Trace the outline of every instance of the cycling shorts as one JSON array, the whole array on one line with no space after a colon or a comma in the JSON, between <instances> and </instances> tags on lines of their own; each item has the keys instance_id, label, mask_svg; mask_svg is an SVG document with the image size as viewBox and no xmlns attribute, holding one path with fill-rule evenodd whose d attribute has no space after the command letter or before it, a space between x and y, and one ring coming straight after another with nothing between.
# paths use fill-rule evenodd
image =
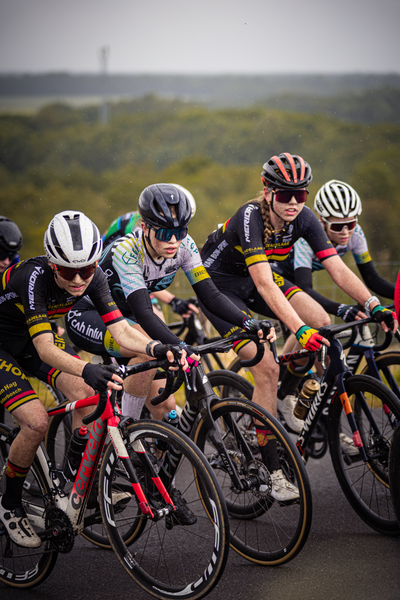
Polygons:
<instances>
[{"instance_id":1,"label":"cycling shorts","mask_svg":"<svg viewBox=\"0 0 400 600\"><path fill-rule=\"evenodd\" d=\"M32 341L24 349L24 354L17 359L14 357L2 347L0 347L0 402L9 412L13 412L17 408L30 401L38 398L36 393L30 384L28 377L33 376L55 388L57 379L62 372L42 362ZM55 335L55 345L65 351L70 355L77 356L75 351L61 338Z\"/></svg>"}]
</instances>

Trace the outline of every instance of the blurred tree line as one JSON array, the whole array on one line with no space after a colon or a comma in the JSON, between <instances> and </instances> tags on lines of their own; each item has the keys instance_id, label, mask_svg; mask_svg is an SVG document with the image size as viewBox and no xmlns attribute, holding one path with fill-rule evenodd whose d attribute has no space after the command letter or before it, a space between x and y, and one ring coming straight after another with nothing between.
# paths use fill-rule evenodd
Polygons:
<instances>
[{"instance_id":1,"label":"blurred tree line","mask_svg":"<svg viewBox=\"0 0 400 600\"><path fill-rule=\"evenodd\" d=\"M400 241L398 233L398 215L400 211L400 125L384 123L366 124L350 122L322 114L308 114L256 106L252 109L209 109L178 100L161 99L151 96L138 100L110 105L108 124L99 123L97 107L75 108L60 104L49 105L33 115L0 115L0 213L16 221L24 235L23 258L43 253L43 233L52 215L66 208L84 211L103 231L117 215L137 208L138 196L145 186L159 181L180 183L192 192L197 202L197 212L189 231L200 246L217 224L230 217L241 204L254 197L261 188L260 173L263 164L271 155L286 151L303 156L312 166L314 178L310 186L309 206L313 206L313 197L323 183L334 178L346 181L358 191L364 205L360 221L367 238L375 262L396 263L400 256ZM393 279L392 267L379 268L381 275Z\"/></svg>"}]
</instances>

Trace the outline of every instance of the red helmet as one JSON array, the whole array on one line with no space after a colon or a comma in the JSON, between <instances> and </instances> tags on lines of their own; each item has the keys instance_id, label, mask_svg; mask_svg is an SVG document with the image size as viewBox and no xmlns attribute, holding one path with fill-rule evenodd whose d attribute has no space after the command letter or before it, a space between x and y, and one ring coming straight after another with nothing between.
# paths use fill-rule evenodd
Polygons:
<instances>
[{"instance_id":1,"label":"red helmet","mask_svg":"<svg viewBox=\"0 0 400 600\"><path fill-rule=\"evenodd\" d=\"M302 157L288 153L283 153L278 156L274 156L267 162L263 166L263 170L261 174L261 179L265 187L283 189L300 189L308 187L312 179L311 167Z\"/></svg>"}]
</instances>

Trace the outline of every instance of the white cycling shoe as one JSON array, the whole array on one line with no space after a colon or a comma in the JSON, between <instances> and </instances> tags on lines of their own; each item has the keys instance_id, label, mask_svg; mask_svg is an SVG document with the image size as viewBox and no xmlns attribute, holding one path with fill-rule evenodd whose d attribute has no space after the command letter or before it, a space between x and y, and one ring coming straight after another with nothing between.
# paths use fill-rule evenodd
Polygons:
<instances>
[{"instance_id":1,"label":"white cycling shoe","mask_svg":"<svg viewBox=\"0 0 400 600\"><path fill-rule=\"evenodd\" d=\"M304 424L303 420L299 419L294 415L294 411L297 401L297 397L293 395L287 395L278 405L279 410L284 418L287 425L296 433L300 433L302 429Z\"/></svg>"},{"instance_id":2,"label":"white cycling shoe","mask_svg":"<svg viewBox=\"0 0 400 600\"><path fill-rule=\"evenodd\" d=\"M342 431L339 435L341 448L344 453L350 456L355 456L359 455L359 451L357 447L355 445L352 438L346 436Z\"/></svg>"},{"instance_id":3,"label":"white cycling shoe","mask_svg":"<svg viewBox=\"0 0 400 600\"><path fill-rule=\"evenodd\" d=\"M287 501L294 500L299 498L299 492L297 487L287 480L281 468L270 474L272 485L272 490L271 494L274 499L282 502Z\"/></svg>"},{"instance_id":4,"label":"white cycling shoe","mask_svg":"<svg viewBox=\"0 0 400 600\"><path fill-rule=\"evenodd\" d=\"M12 541L18 545L27 548L36 548L40 546L42 542L38 535L37 535L28 519L25 511L22 506L11 510L4 508L0 498L0 519L3 523Z\"/></svg>"}]
</instances>

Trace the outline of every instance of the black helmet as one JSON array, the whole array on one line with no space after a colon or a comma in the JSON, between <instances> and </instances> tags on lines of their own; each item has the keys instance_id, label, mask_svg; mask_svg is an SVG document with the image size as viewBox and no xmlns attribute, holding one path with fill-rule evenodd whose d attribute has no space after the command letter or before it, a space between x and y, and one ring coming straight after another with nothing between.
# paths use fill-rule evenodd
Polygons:
<instances>
[{"instance_id":1,"label":"black helmet","mask_svg":"<svg viewBox=\"0 0 400 600\"><path fill-rule=\"evenodd\" d=\"M273 188L286 189L299 189L308 187L312 179L311 167L302 157L288 153L283 153L278 156L274 156L267 162L263 166L263 170L261 174L261 178L264 186Z\"/></svg>"},{"instance_id":2,"label":"black helmet","mask_svg":"<svg viewBox=\"0 0 400 600\"><path fill-rule=\"evenodd\" d=\"M149 225L158 228L163 228L172 229L186 227L191 219L191 205L189 200L181 189L172 184L158 183L149 186L144 189L140 195L138 204L139 212L144 222ZM176 215L174 218L171 213L171 207L175 207Z\"/></svg>"},{"instance_id":3,"label":"black helmet","mask_svg":"<svg viewBox=\"0 0 400 600\"><path fill-rule=\"evenodd\" d=\"M21 232L16 224L8 218L0 215L0 251L12 253L17 253L20 248L21 248L23 240Z\"/></svg>"}]
</instances>

